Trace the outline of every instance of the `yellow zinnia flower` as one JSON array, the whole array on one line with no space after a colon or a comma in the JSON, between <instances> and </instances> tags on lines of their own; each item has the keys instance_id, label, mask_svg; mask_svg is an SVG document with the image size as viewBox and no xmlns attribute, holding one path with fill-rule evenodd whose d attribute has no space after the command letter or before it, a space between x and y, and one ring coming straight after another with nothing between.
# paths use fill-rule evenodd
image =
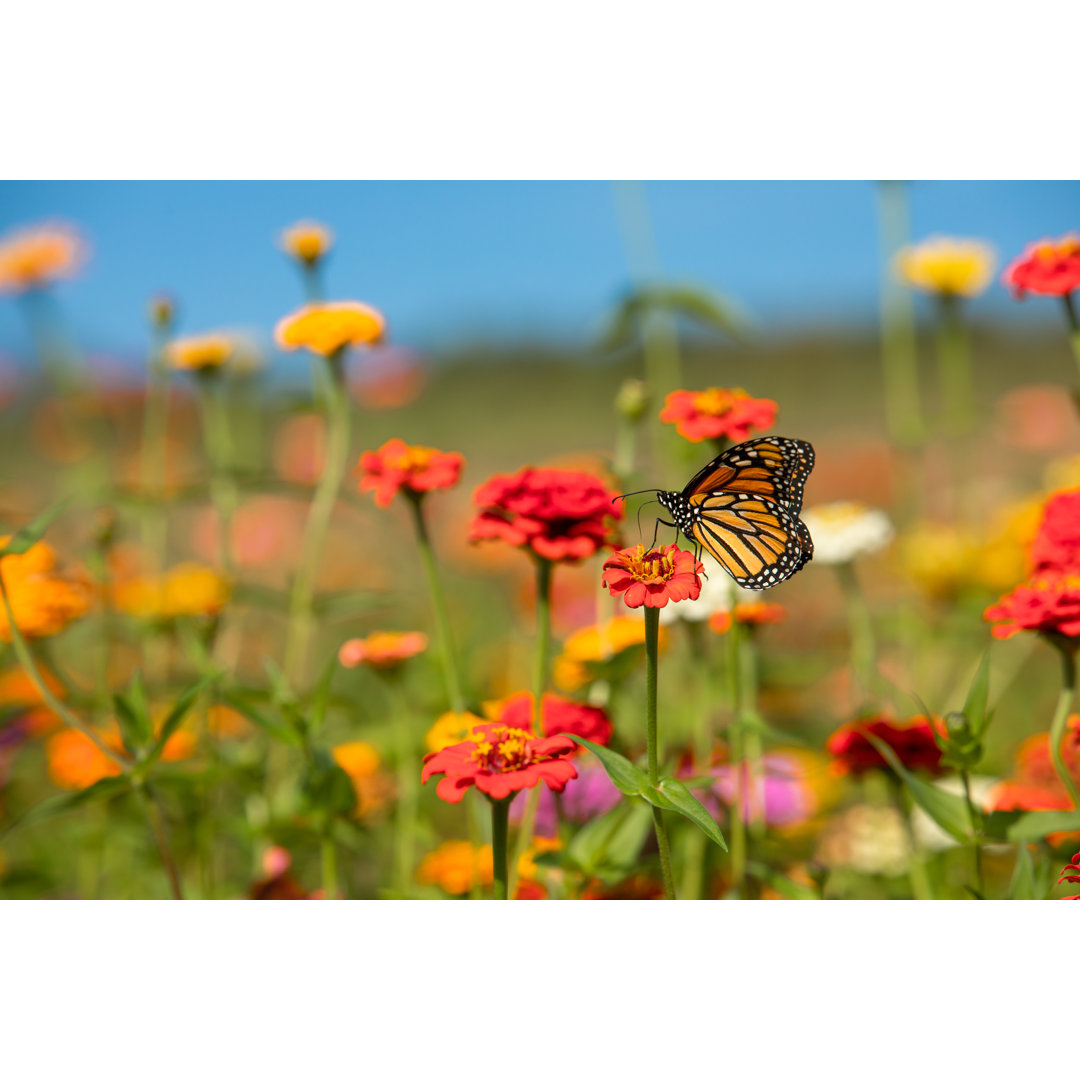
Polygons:
<instances>
[{"instance_id":1,"label":"yellow zinnia flower","mask_svg":"<svg viewBox=\"0 0 1080 1080\"><path fill-rule=\"evenodd\" d=\"M325 256L333 246L333 234L328 228L314 221L300 221L283 231L280 237L280 247L288 254L305 264L312 265Z\"/></svg>"},{"instance_id":2,"label":"yellow zinnia flower","mask_svg":"<svg viewBox=\"0 0 1080 1080\"><path fill-rule=\"evenodd\" d=\"M980 241L947 237L932 237L922 243L901 249L896 258L896 269L901 279L915 288L944 295L973 297L984 291L991 282L996 261L993 249Z\"/></svg>"},{"instance_id":3,"label":"yellow zinnia flower","mask_svg":"<svg viewBox=\"0 0 1080 1080\"><path fill-rule=\"evenodd\" d=\"M62 225L42 225L12 231L0 240L0 292L24 292L44 285L59 278L71 277L86 259L86 244L72 228Z\"/></svg>"},{"instance_id":4,"label":"yellow zinnia flower","mask_svg":"<svg viewBox=\"0 0 1080 1080\"><path fill-rule=\"evenodd\" d=\"M206 371L217 369L230 359L234 350L234 343L228 336L218 333L180 338L168 344L165 350L166 360L171 368L183 370Z\"/></svg>"},{"instance_id":5,"label":"yellow zinnia flower","mask_svg":"<svg viewBox=\"0 0 1080 1080\"><path fill-rule=\"evenodd\" d=\"M385 332L385 318L375 309L361 302L343 301L330 303L309 304L281 320L275 330L275 340L280 348L290 351L303 347L324 356L335 355L348 345L371 345L381 341Z\"/></svg>"}]
</instances>

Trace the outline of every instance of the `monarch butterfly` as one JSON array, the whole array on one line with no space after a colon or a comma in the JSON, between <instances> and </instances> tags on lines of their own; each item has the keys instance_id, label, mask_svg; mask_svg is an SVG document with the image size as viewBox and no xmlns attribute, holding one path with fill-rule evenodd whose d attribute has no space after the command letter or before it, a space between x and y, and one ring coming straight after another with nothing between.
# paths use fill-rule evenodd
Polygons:
<instances>
[{"instance_id":1,"label":"monarch butterfly","mask_svg":"<svg viewBox=\"0 0 1080 1080\"><path fill-rule=\"evenodd\" d=\"M678 528L694 543L698 553L707 550L742 587L753 590L765 590L789 578L813 558L813 540L800 517L804 485L816 459L810 442L773 436L746 441L729 448L705 465L680 491L657 491L657 499L675 520L660 523Z\"/></svg>"}]
</instances>

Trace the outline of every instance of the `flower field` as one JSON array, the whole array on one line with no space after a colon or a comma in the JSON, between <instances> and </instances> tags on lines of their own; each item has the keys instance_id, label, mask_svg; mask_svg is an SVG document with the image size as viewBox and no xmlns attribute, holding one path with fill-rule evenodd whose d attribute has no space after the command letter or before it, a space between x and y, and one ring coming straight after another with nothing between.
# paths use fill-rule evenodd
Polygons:
<instances>
[{"instance_id":1,"label":"flower field","mask_svg":"<svg viewBox=\"0 0 1080 1080\"><path fill-rule=\"evenodd\" d=\"M0 516L0 897L19 899L1047 899L1080 896L1080 705L1075 698L1080 606L1080 241L1064 220L1058 234L1000 254L976 237L901 238L883 260L881 325L779 339L752 336L727 300L693 286L639 285L616 304L590 355L524 346L425 359L395 339L395 312L379 310L335 274L333 223L286 222L265 248L294 274L295 301L259 343L225 328L188 326L182 297L149 294L131 321L145 337L145 366L122 375L84 349L64 298L96 271L96 247L77 225L31 222L0 237L0 302L18 309L34 353L0 369L6 462ZM971 300L1000 289L1045 314L1040 322L992 325L971 318Z\"/></svg>"}]
</instances>

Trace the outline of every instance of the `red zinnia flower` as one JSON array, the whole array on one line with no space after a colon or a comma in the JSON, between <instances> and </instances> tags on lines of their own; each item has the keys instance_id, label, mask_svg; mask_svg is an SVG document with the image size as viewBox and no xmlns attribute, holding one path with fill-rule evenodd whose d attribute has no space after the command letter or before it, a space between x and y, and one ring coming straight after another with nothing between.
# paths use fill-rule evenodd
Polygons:
<instances>
[{"instance_id":1,"label":"red zinnia flower","mask_svg":"<svg viewBox=\"0 0 1080 1080\"><path fill-rule=\"evenodd\" d=\"M481 511L471 524L469 538L472 543L488 539L500 539L516 547L527 548L536 555L551 561L575 562L591 556L601 547L612 542L611 522L622 518L622 505L611 503L616 493L606 489L600 480L590 474L573 470L526 468L511 476L497 474L474 492L474 501Z\"/></svg>"},{"instance_id":2,"label":"red zinnia flower","mask_svg":"<svg viewBox=\"0 0 1080 1080\"><path fill-rule=\"evenodd\" d=\"M460 802L468 788L474 786L494 801L511 798L521 789L536 786L542 779L552 791L561 792L569 781L576 778L578 772L572 763L562 759L577 748L576 744L563 736L536 738L528 730L493 723L476 726L472 738L425 756L421 780L425 783L432 775L445 774L436 789L438 796L451 804Z\"/></svg>"},{"instance_id":3,"label":"red zinnia flower","mask_svg":"<svg viewBox=\"0 0 1080 1080\"><path fill-rule=\"evenodd\" d=\"M1030 562L1035 573L1054 572L1065 574L1080 573L1080 489L1056 493L1046 501L1043 511L1043 516L1030 549Z\"/></svg>"},{"instance_id":4,"label":"red zinnia flower","mask_svg":"<svg viewBox=\"0 0 1080 1080\"><path fill-rule=\"evenodd\" d=\"M1006 639L1023 630L1032 630L1046 634L1056 634L1072 637L1080 635L1080 576L1060 574L1042 574L1028 584L1021 585L984 611L984 620L999 623L992 628L993 637Z\"/></svg>"},{"instance_id":5,"label":"red zinnia flower","mask_svg":"<svg viewBox=\"0 0 1080 1080\"><path fill-rule=\"evenodd\" d=\"M664 422L676 424L678 433L692 442L700 442L706 439L727 438L736 443L747 440L752 430L763 431L775 422L778 404L770 399L754 399L741 389L711 388L702 392L679 390L668 394L660 418Z\"/></svg>"},{"instance_id":6,"label":"red zinnia flower","mask_svg":"<svg viewBox=\"0 0 1080 1080\"><path fill-rule=\"evenodd\" d=\"M1028 246L1022 255L1012 262L1003 273L1002 283L1012 287L1017 297L1022 298L1026 292L1058 296L1065 295L1080 287L1080 235L1071 233L1056 240L1045 239Z\"/></svg>"},{"instance_id":7,"label":"red zinnia flower","mask_svg":"<svg viewBox=\"0 0 1080 1080\"><path fill-rule=\"evenodd\" d=\"M545 736L572 734L605 746L611 739L613 732L612 721L603 709L593 706L573 701L552 693L543 695L542 717L541 726ZM534 695L527 690L511 696L497 705L497 721L505 726L523 729L531 728L534 709Z\"/></svg>"},{"instance_id":8,"label":"red zinnia flower","mask_svg":"<svg viewBox=\"0 0 1080 1080\"><path fill-rule=\"evenodd\" d=\"M622 594L628 607L635 608L643 606L662 609L669 601L696 600L700 594L703 564L695 559L693 553L680 550L675 543L647 553L642 544L618 551L604 563L602 579L613 597Z\"/></svg>"},{"instance_id":9,"label":"red zinnia flower","mask_svg":"<svg viewBox=\"0 0 1080 1080\"><path fill-rule=\"evenodd\" d=\"M904 724L886 717L868 717L845 724L832 733L826 744L826 749L834 758L834 770L840 775L850 774L859 775L873 769L888 769L889 765L867 737L867 732L887 744L906 768L923 770L940 775L942 752L934 738L930 720L924 716L917 716Z\"/></svg>"},{"instance_id":10,"label":"red zinnia flower","mask_svg":"<svg viewBox=\"0 0 1080 1080\"><path fill-rule=\"evenodd\" d=\"M382 508L388 507L397 493L403 489L407 495L417 497L429 491L454 487L458 481L465 460L460 453L439 451L425 446L409 446L399 438L388 440L378 451L364 451L355 472L360 476L359 491L373 491L376 505Z\"/></svg>"}]
</instances>

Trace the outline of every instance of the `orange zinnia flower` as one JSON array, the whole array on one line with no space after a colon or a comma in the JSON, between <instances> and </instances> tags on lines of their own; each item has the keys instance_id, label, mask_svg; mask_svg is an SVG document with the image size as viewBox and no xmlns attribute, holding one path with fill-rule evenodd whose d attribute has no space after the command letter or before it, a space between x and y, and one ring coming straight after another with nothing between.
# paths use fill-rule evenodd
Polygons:
<instances>
[{"instance_id":1,"label":"orange zinnia flower","mask_svg":"<svg viewBox=\"0 0 1080 1080\"><path fill-rule=\"evenodd\" d=\"M695 559L693 553L680 550L676 544L664 546L658 550L646 551L642 544L618 551L604 563L602 577L612 596L623 594L626 605L632 608L645 607L662 608L670 601L696 600L700 594L703 564Z\"/></svg>"},{"instance_id":2,"label":"orange zinnia flower","mask_svg":"<svg viewBox=\"0 0 1080 1080\"><path fill-rule=\"evenodd\" d=\"M275 330L275 340L280 348L290 351L303 347L326 357L336 356L348 345L372 345L383 339L385 331L385 319L377 310L363 303L351 301L309 304L281 320Z\"/></svg>"},{"instance_id":3,"label":"orange zinnia flower","mask_svg":"<svg viewBox=\"0 0 1080 1080\"><path fill-rule=\"evenodd\" d=\"M11 231L0 240L0 292L23 292L40 287L60 278L71 277L85 260L87 251L84 241L71 227L63 225L43 225Z\"/></svg>"},{"instance_id":4,"label":"orange zinnia flower","mask_svg":"<svg viewBox=\"0 0 1080 1080\"><path fill-rule=\"evenodd\" d=\"M706 439L727 438L736 443L746 440L752 431L763 431L775 423L778 404L770 399L754 399L741 388L725 389L713 387L702 392L679 390L667 395L665 407L660 414L661 421L675 424L678 434L692 442L700 442Z\"/></svg>"},{"instance_id":5,"label":"orange zinnia flower","mask_svg":"<svg viewBox=\"0 0 1080 1080\"><path fill-rule=\"evenodd\" d=\"M772 624L782 622L786 616L785 608L780 604L765 602L736 603L733 611L719 611L712 614L707 623L713 631L723 635L731 629L733 616L738 623L751 626Z\"/></svg>"},{"instance_id":6,"label":"orange zinnia flower","mask_svg":"<svg viewBox=\"0 0 1080 1080\"><path fill-rule=\"evenodd\" d=\"M388 507L399 490L415 498L433 490L450 488L457 484L465 459L458 452L442 452L426 446L410 446L398 437L388 441L376 451L364 451L355 472L360 476L359 491L373 491L376 505L382 508Z\"/></svg>"},{"instance_id":7,"label":"orange zinnia flower","mask_svg":"<svg viewBox=\"0 0 1080 1080\"><path fill-rule=\"evenodd\" d=\"M16 623L25 637L35 638L55 635L89 610L92 593L89 583L79 578L61 576L56 570L57 558L55 550L46 542L39 542L20 555L9 555L0 560L0 569ZM5 609L0 604L0 640L11 641L11 630ZM0 537L0 546L7 543L9 537Z\"/></svg>"},{"instance_id":8,"label":"orange zinnia flower","mask_svg":"<svg viewBox=\"0 0 1080 1080\"><path fill-rule=\"evenodd\" d=\"M426 650L428 642L427 636L421 632L376 632L363 639L357 638L348 640L340 647L338 655L340 663L347 668L352 668L365 664L378 668L394 668L405 660Z\"/></svg>"},{"instance_id":9,"label":"orange zinnia flower","mask_svg":"<svg viewBox=\"0 0 1080 1080\"><path fill-rule=\"evenodd\" d=\"M280 247L288 254L308 265L314 264L324 257L332 249L334 237L331 231L319 223L312 221L300 221L282 232L280 238Z\"/></svg>"},{"instance_id":10,"label":"orange zinnia flower","mask_svg":"<svg viewBox=\"0 0 1080 1080\"><path fill-rule=\"evenodd\" d=\"M1024 630L1031 630L1050 635L1059 635L1070 638L1080 636L1080 576L1073 574L1045 573L1037 576L1030 583L1021 585L985 610L983 619L996 623L991 631L995 638L1006 639Z\"/></svg>"},{"instance_id":11,"label":"orange zinnia flower","mask_svg":"<svg viewBox=\"0 0 1080 1080\"><path fill-rule=\"evenodd\" d=\"M474 786L493 801L512 798L522 789L535 786L542 781L553 791L560 792L577 774L576 768L563 758L577 749L577 744L563 736L536 738L529 731L492 723L478 726L470 739L425 757L421 779L424 784L432 775L445 774L436 789L437 795L445 801L456 804L461 801L469 787Z\"/></svg>"},{"instance_id":12,"label":"orange zinnia flower","mask_svg":"<svg viewBox=\"0 0 1080 1080\"><path fill-rule=\"evenodd\" d=\"M198 372L208 372L218 369L228 361L234 352L235 344L228 336L218 333L176 339L165 347L165 357L170 367L179 370L190 370Z\"/></svg>"},{"instance_id":13,"label":"orange zinnia flower","mask_svg":"<svg viewBox=\"0 0 1080 1080\"><path fill-rule=\"evenodd\" d=\"M141 576L115 582L112 591L112 603L120 611L137 617L168 619L184 616L215 616L222 610L231 594L228 582L212 569L195 563L183 563L173 568L163 575Z\"/></svg>"},{"instance_id":14,"label":"orange zinnia flower","mask_svg":"<svg viewBox=\"0 0 1080 1080\"><path fill-rule=\"evenodd\" d=\"M121 770L89 737L75 729L65 729L50 737L46 745L46 752L50 777L57 786L71 790L78 790L89 786L106 777L119 775ZM122 744L117 732L101 733L107 744L118 752L122 752Z\"/></svg>"},{"instance_id":15,"label":"orange zinnia flower","mask_svg":"<svg viewBox=\"0 0 1080 1080\"><path fill-rule=\"evenodd\" d=\"M381 758L376 748L370 744L362 741L355 741L335 746L332 752L333 759L349 776L354 788L357 802L356 816L364 817L374 814L386 804L392 792L392 783L380 773Z\"/></svg>"}]
</instances>

